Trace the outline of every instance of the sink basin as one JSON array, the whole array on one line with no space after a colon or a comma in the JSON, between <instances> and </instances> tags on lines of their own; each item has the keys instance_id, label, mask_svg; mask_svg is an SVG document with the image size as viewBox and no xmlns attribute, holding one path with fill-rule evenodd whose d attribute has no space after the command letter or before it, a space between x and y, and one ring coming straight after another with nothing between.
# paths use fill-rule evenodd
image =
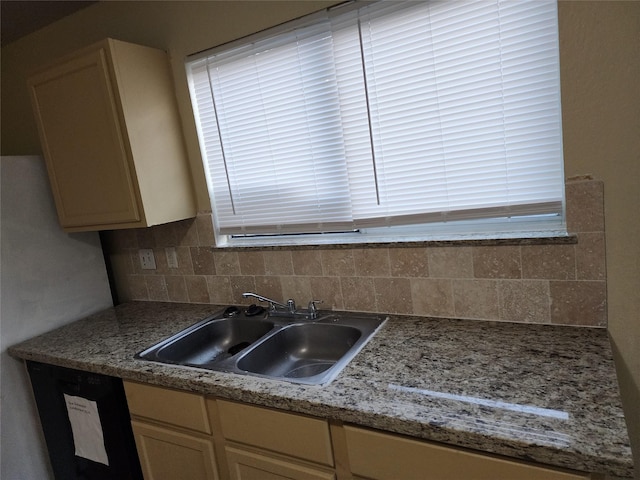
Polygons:
<instances>
[{"instance_id":1,"label":"sink basin","mask_svg":"<svg viewBox=\"0 0 640 480\"><path fill-rule=\"evenodd\" d=\"M295 318L270 317L264 309L256 314L248 309L242 313L238 307L231 307L191 326L137 354L135 358L156 362L272 379L312 385L323 385L331 382L353 358L382 325L386 319L373 315L329 312L319 315L317 319L301 321ZM233 310L232 316L226 314Z\"/></svg>"},{"instance_id":2,"label":"sink basin","mask_svg":"<svg viewBox=\"0 0 640 480\"><path fill-rule=\"evenodd\" d=\"M316 323L291 325L282 329L244 355L237 363L238 368L245 371L262 375L287 379L298 379L312 377L323 374L337 364L362 336L362 332L356 327Z\"/></svg>"},{"instance_id":3,"label":"sink basin","mask_svg":"<svg viewBox=\"0 0 640 480\"><path fill-rule=\"evenodd\" d=\"M175 364L194 366L207 366L224 360L238 353L263 336L274 327L274 323L266 320L245 318L226 318L224 319L214 319L198 324L139 354L140 358Z\"/></svg>"}]
</instances>

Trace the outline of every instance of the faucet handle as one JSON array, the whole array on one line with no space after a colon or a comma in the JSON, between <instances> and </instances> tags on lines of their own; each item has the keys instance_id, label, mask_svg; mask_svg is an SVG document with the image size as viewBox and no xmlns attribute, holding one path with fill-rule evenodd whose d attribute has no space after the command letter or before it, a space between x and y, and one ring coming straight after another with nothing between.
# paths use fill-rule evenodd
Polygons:
<instances>
[{"instance_id":1,"label":"faucet handle","mask_svg":"<svg viewBox=\"0 0 640 480\"><path fill-rule=\"evenodd\" d=\"M321 300L311 300L308 305L308 309L309 317L314 320L317 316L317 314L318 310L316 304L319 304L324 302Z\"/></svg>"}]
</instances>

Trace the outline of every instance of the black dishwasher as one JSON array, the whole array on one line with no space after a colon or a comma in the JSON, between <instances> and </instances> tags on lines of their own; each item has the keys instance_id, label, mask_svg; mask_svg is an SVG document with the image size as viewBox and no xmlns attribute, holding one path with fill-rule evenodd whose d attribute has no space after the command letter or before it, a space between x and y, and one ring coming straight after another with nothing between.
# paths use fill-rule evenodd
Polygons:
<instances>
[{"instance_id":1,"label":"black dishwasher","mask_svg":"<svg viewBox=\"0 0 640 480\"><path fill-rule=\"evenodd\" d=\"M142 480L142 475L130 422L130 418L122 381L118 378L35 362L26 361L54 475L57 480Z\"/></svg>"}]
</instances>

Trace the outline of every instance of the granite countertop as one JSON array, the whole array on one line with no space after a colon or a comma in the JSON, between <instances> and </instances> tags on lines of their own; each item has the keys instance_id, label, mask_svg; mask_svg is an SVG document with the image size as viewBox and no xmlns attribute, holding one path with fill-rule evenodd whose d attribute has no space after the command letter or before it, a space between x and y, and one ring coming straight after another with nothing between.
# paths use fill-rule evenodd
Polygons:
<instances>
[{"instance_id":1,"label":"granite countertop","mask_svg":"<svg viewBox=\"0 0 640 480\"><path fill-rule=\"evenodd\" d=\"M15 357L110 375L133 380L322 417L545 464L624 477L633 477L633 465L608 335L606 329L392 316L335 380L323 388L246 376L159 364L133 358L136 353L215 312L224 306L146 302L134 302L111 308L15 346L8 351Z\"/></svg>"}]
</instances>

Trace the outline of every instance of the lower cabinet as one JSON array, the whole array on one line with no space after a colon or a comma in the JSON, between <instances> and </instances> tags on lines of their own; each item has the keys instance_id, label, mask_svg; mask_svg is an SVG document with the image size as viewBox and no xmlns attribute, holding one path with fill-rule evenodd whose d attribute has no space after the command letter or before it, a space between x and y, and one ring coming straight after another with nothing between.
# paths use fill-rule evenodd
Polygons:
<instances>
[{"instance_id":1,"label":"lower cabinet","mask_svg":"<svg viewBox=\"0 0 640 480\"><path fill-rule=\"evenodd\" d=\"M213 398L206 398L202 395L125 381L125 389L132 418L132 425L145 480L283 480L430 480L511 480L583 480L601 477L584 473L559 469L485 454L354 426L331 423L318 418Z\"/></svg>"},{"instance_id":2,"label":"lower cabinet","mask_svg":"<svg viewBox=\"0 0 640 480\"><path fill-rule=\"evenodd\" d=\"M124 386L130 413L136 446L145 480L219 480L218 467L213 438L204 397L196 394L125 381Z\"/></svg>"},{"instance_id":3,"label":"lower cabinet","mask_svg":"<svg viewBox=\"0 0 640 480\"><path fill-rule=\"evenodd\" d=\"M150 480L174 480L178 479L201 480L212 480L218 478L213 443L209 438L186 433L169 428L165 428L139 421L133 420L132 425L135 439L141 462L144 478Z\"/></svg>"}]
</instances>

